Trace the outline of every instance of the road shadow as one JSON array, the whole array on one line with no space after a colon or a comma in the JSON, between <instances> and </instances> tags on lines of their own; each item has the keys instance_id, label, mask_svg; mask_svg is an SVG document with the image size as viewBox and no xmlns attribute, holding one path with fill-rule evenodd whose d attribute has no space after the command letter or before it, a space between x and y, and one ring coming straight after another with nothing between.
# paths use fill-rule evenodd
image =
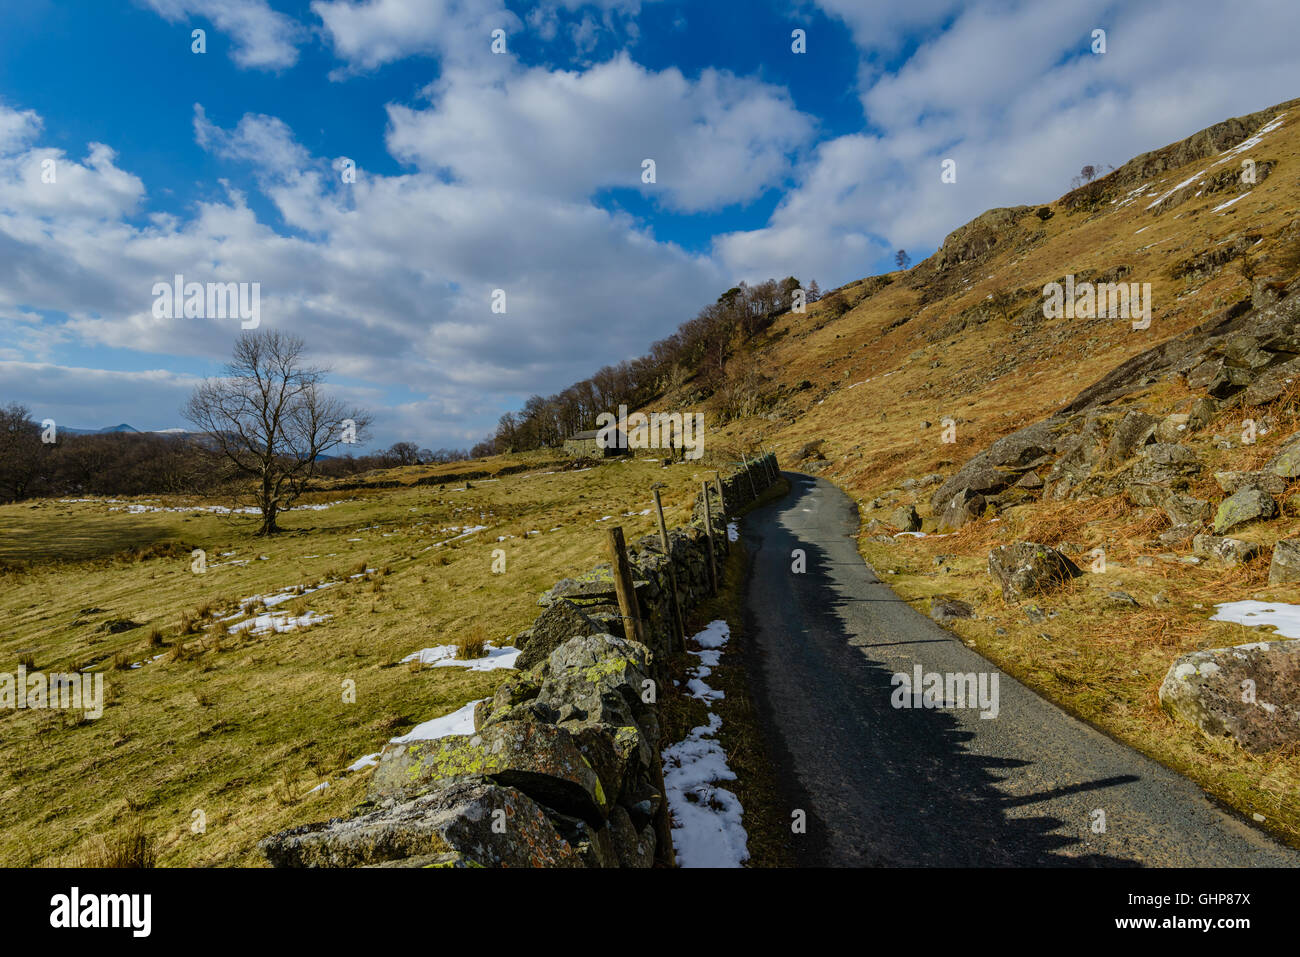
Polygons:
<instances>
[{"instance_id":1,"label":"road shadow","mask_svg":"<svg viewBox=\"0 0 1300 957\"><path fill-rule=\"evenodd\" d=\"M1139 779L1131 775L1114 775L1024 795L1009 795L995 786L1005 774L1034 766L1034 755L995 756L978 753L975 734L949 710L895 707L894 670L866 656L862 649L911 644L938 644L954 640L919 614L918 633L939 632L922 640L900 640L898 634L862 633L861 614L853 631L846 625L855 603L871 600L854 592L877 583L864 562L861 583L832 578L829 570L852 563L832 560L821 545L792 531L782 519L788 516L798 525L815 482L807 476L787 472L792 494L747 515L742 536L751 557L746 587L745 635L752 649L748 678L785 801L808 814L808 834L795 836L796 857L801 866L924 866L1093 867L1138 866L1140 862L1086 849L1090 819L1065 820L1048 812L1033 816L1008 813L1069 794L1095 792L1101 807L1107 793ZM802 575L791 573L792 550L804 549L808 569Z\"/></svg>"}]
</instances>

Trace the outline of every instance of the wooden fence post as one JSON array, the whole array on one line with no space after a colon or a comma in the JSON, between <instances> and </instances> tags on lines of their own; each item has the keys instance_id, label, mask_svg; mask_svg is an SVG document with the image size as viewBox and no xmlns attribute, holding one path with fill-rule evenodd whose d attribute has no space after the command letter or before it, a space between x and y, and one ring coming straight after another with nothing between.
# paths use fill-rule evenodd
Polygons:
<instances>
[{"instance_id":1,"label":"wooden fence post","mask_svg":"<svg viewBox=\"0 0 1300 957\"><path fill-rule=\"evenodd\" d=\"M680 650L684 650L686 637L684 613L677 586L668 533L663 513L660 491L655 487L652 491L662 549L667 559L668 576L671 590L677 629L677 646Z\"/></svg>"},{"instance_id":2,"label":"wooden fence post","mask_svg":"<svg viewBox=\"0 0 1300 957\"><path fill-rule=\"evenodd\" d=\"M718 582L715 553L714 536L711 517L709 486L708 481L703 481L701 485L704 498L705 512L705 527L708 544L711 593L716 595L718 590Z\"/></svg>"},{"instance_id":3,"label":"wooden fence post","mask_svg":"<svg viewBox=\"0 0 1300 957\"><path fill-rule=\"evenodd\" d=\"M755 501L758 497L756 485L754 482L753 477L747 458L742 453L742 461L743 467L751 485L751 490Z\"/></svg>"},{"instance_id":4,"label":"wooden fence post","mask_svg":"<svg viewBox=\"0 0 1300 957\"><path fill-rule=\"evenodd\" d=\"M623 531L620 526L607 528L607 541L616 594L621 614L625 622L630 622L630 637L639 642L645 643L644 627L640 615L629 565L627 559ZM629 626L625 624L624 633L628 634Z\"/></svg>"},{"instance_id":5,"label":"wooden fence post","mask_svg":"<svg viewBox=\"0 0 1300 957\"><path fill-rule=\"evenodd\" d=\"M727 516L727 511L724 492L723 485L720 475L720 471L715 470L715 484L719 498L720 510L724 518L724 520Z\"/></svg>"}]
</instances>

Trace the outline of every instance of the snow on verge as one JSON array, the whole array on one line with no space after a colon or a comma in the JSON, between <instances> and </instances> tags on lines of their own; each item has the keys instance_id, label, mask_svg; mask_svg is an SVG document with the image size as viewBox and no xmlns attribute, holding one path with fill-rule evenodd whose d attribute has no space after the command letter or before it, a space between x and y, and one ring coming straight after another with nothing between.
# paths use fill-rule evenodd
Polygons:
<instances>
[{"instance_id":1,"label":"snow on verge","mask_svg":"<svg viewBox=\"0 0 1300 957\"><path fill-rule=\"evenodd\" d=\"M722 650L730 636L727 622L714 619L693 639L703 650L690 652L701 659L700 665L692 670L688 686L693 696L703 701L710 712L708 724L694 728L685 739L663 750L665 788L673 822L673 838L678 865L682 867L740 867L749 857L746 832L742 824L743 808L735 794L715 785L721 781L736 780L736 775L728 767L725 753L715 737L723 724L720 716L712 712L712 702L723 697L723 692L712 689L703 681L720 662Z\"/></svg>"},{"instance_id":2,"label":"snow on verge","mask_svg":"<svg viewBox=\"0 0 1300 957\"><path fill-rule=\"evenodd\" d=\"M1300 638L1300 606L1286 603L1243 600L1218 604L1216 613L1208 620L1233 622L1248 626L1274 625L1278 636L1288 638Z\"/></svg>"}]
</instances>

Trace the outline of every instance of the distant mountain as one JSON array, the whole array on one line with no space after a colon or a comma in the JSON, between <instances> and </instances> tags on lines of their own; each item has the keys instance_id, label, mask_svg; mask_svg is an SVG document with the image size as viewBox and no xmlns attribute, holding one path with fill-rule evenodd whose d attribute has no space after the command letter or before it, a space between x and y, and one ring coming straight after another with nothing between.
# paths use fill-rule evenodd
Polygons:
<instances>
[{"instance_id":1,"label":"distant mountain","mask_svg":"<svg viewBox=\"0 0 1300 957\"><path fill-rule=\"evenodd\" d=\"M59 431L73 435L86 435L120 433L134 433L139 434L141 431L124 422L117 425L96 429L82 429L70 427L60 427ZM144 430L148 432L159 434L181 434L186 433L190 430L179 428L172 428L159 430Z\"/></svg>"}]
</instances>

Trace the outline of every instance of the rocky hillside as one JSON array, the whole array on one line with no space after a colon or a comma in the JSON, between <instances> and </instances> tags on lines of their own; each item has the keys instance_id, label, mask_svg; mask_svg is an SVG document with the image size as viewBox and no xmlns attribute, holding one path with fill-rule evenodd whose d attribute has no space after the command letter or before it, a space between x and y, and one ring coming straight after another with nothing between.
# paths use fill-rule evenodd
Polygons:
<instances>
[{"instance_id":1,"label":"rocky hillside","mask_svg":"<svg viewBox=\"0 0 1300 957\"><path fill-rule=\"evenodd\" d=\"M771 376L765 415L729 423L719 437L774 447L783 463L832 479L861 502L863 552L907 600L962 610L950 625L970 644L1063 706L1198 780L1203 786L1295 841L1300 839L1300 681L1300 642L1273 642L1250 653L1230 649L1271 636L1241 625L1286 618L1287 605L1300 603L1300 385L1300 100L1223 122L1142 157L1052 202L991 210L950 234L935 255L911 269L854 282L800 315L786 315L736 361L754 364ZM1089 284L1118 283L1149 290L1149 314L1108 318L1081 298L1077 310L1048 308L1050 282L1077 294Z\"/></svg>"}]
</instances>

